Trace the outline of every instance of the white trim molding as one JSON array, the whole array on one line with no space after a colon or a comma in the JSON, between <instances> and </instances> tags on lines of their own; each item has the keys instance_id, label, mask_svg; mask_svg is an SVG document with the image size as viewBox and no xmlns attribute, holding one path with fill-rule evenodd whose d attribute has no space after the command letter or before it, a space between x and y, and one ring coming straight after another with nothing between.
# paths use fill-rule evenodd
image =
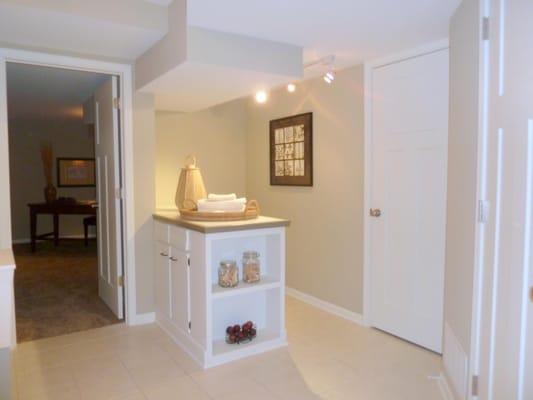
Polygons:
<instances>
[{"instance_id":1,"label":"white trim molding","mask_svg":"<svg viewBox=\"0 0 533 400\"><path fill-rule=\"evenodd\" d=\"M64 235L66 236L61 236L60 235L59 240L63 239L72 240L83 240L85 239L84 235ZM12 240L12 244L26 244L31 243L31 239L29 238L22 238L20 239L16 239ZM91 234L92 233L88 234L88 239L96 239L97 235L93 233ZM40 239L37 239L36 242L41 242L44 240Z\"/></svg>"},{"instance_id":2,"label":"white trim molding","mask_svg":"<svg viewBox=\"0 0 533 400\"><path fill-rule=\"evenodd\" d=\"M437 377L433 378L437 381L437 384L443 400L456 400L456 398L450 385L447 377L445 373L440 373Z\"/></svg>"},{"instance_id":3,"label":"white trim molding","mask_svg":"<svg viewBox=\"0 0 533 400\"><path fill-rule=\"evenodd\" d=\"M135 250L134 244L135 236L134 216L133 135L133 79L132 66L128 64L122 64L91 59L54 54L6 48L0 48L0 187L9 189L9 164L7 155L8 143L6 62L12 62L100 73L118 76L120 80L121 90L121 135L123 154L121 167L124 186L123 244L124 252L124 265L126 324L132 324L136 319ZM10 198L9 190L3 190L0 194L0 216L4 222L0 228L0 244L5 243L5 247L9 247L11 243L10 214Z\"/></svg>"},{"instance_id":4,"label":"white trim molding","mask_svg":"<svg viewBox=\"0 0 533 400\"><path fill-rule=\"evenodd\" d=\"M151 313L137 314L135 317L134 321L133 321L128 325L143 325L148 324L155 323L156 319L156 317L155 312L149 312Z\"/></svg>"},{"instance_id":5,"label":"white trim molding","mask_svg":"<svg viewBox=\"0 0 533 400\"><path fill-rule=\"evenodd\" d=\"M453 394L454 392L460 400L464 400L468 398L467 392L468 390L468 374L469 376L468 368L469 364L467 355L454 332L446 322L444 325L444 345L443 360L444 374L447 379L448 385Z\"/></svg>"},{"instance_id":6,"label":"white trim molding","mask_svg":"<svg viewBox=\"0 0 533 400\"><path fill-rule=\"evenodd\" d=\"M347 309L325 301L310 295L289 287L286 287L286 295L294 298L315 307L359 325L363 325L363 319L362 315L351 311Z\"/></svg>"},{"instance_id":7,"label":"white trim molding","mask_svg":"<svg viewBox=\"0 0 533 400\"><path fill-rule=\"evenodd\" d=\"M372 79L373 70L381 67L438 51L449 48L449 39L443 39L432 43L412 49L370 61L364 63L364 222L363 289L363 320L365 325L372 326L371 305L371 270L372 272L370 253L371 222L367 211L372 207L371 191L372 167Z\"/></svg>"}]
</instances>

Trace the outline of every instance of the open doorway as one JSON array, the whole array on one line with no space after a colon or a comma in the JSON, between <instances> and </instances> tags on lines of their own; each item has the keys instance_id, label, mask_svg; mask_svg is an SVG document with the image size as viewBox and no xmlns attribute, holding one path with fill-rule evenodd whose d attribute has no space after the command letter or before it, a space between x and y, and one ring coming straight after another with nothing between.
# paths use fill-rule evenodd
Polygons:
<instances>
[{"instance_id":1,"label":"open doorway","mask_svg":"<svg viewBox=\"0 0 533 400\"><path fill-rule=\"evenodd\" d=\"M104 74L7 62L7 84L12 238L17 267L15 278L15 302L18 342L32 340L118 323L124 316L122 273L123 256L122 241L121 151L118 100L119 85L117 77Z\"/></svg>"}]
</instances>

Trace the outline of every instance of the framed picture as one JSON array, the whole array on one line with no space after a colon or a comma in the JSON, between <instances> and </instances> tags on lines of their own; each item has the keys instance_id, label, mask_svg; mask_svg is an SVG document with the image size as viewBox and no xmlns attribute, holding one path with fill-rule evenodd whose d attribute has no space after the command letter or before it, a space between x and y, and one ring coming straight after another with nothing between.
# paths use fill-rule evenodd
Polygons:
<instances>
[{"instance_id":1,"label":"framed picture","mask_svg":"<svg viewBox=\"0 0 533 400\"><path fill-rule=\"evenodd\" d=\"M57 158L57 179L58 187L95 187L95 162L94 158Z\"/></svg>"},{"instance_id":2,"label":"framed picture","mask_svg":"<svg viewBox=\"0 0 533 400\"><path fill-rule=\"evenodd\" d=\"M313 166L312 157L313 153L312 144L312 112L293 116L270 121L270 185L299 186L313 186Z\"/></svg>"}]
</instances>

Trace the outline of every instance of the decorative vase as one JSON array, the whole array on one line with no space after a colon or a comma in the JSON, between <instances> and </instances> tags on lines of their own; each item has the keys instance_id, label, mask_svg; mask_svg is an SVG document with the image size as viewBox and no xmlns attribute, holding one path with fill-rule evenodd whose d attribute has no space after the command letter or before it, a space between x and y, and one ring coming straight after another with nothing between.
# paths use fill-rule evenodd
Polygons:
<instances>
[{"instance_id":1,"label":"decorative vase","mask_svg":"<svg viewBox=\"0 0 533 400\"><path fill-rule=\"evenodd\" d=\"M179 210L197 210L197 201L207 197L206 191L201 173L199 169L196 165L196 158L193 156L189 156L186 161L190 159L192 162L181 169L178 185L175 197L175 201L176 205Z\"/></svg>"},{"instance_id":2,"label":"decorative vase","mask_svg":"<svg viewBox=\"0 0 533 400\"><path fill-rule=\"evenodd\" d=\"M45 199L47 203L52 203L56 201L57 197L57 190L54 185L50 184L48 184L44 189L44 193Z\"/></svg>"}]
</instances>

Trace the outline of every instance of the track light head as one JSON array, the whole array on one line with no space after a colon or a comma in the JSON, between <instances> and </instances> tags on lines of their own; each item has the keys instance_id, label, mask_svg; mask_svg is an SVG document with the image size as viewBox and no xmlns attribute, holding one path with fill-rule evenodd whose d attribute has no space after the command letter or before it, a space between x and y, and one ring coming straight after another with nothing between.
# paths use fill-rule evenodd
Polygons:
<instances>
[{"instance_id":1,"label":"track light head","mask_svg":"<svg viewBox=\"0 0 533 400\"><path fill-rule=\"evenodd\" d=\"M329 84L330 84L334 81L335 77L333 70L329 70L323 77L324 81Z\"/></svg>"},{"instance_id":2,"label":"track light head","mask_svg":"<svg viewBox=\"0 0 533 400\"><path fill-rule=\"evenodd\" d=\"M256 91L255 98L256 102L261 104L266 102L268 97L268 96L266 92L267 91L261 90L257 92Z\"/></svg>"}]
</instances>

